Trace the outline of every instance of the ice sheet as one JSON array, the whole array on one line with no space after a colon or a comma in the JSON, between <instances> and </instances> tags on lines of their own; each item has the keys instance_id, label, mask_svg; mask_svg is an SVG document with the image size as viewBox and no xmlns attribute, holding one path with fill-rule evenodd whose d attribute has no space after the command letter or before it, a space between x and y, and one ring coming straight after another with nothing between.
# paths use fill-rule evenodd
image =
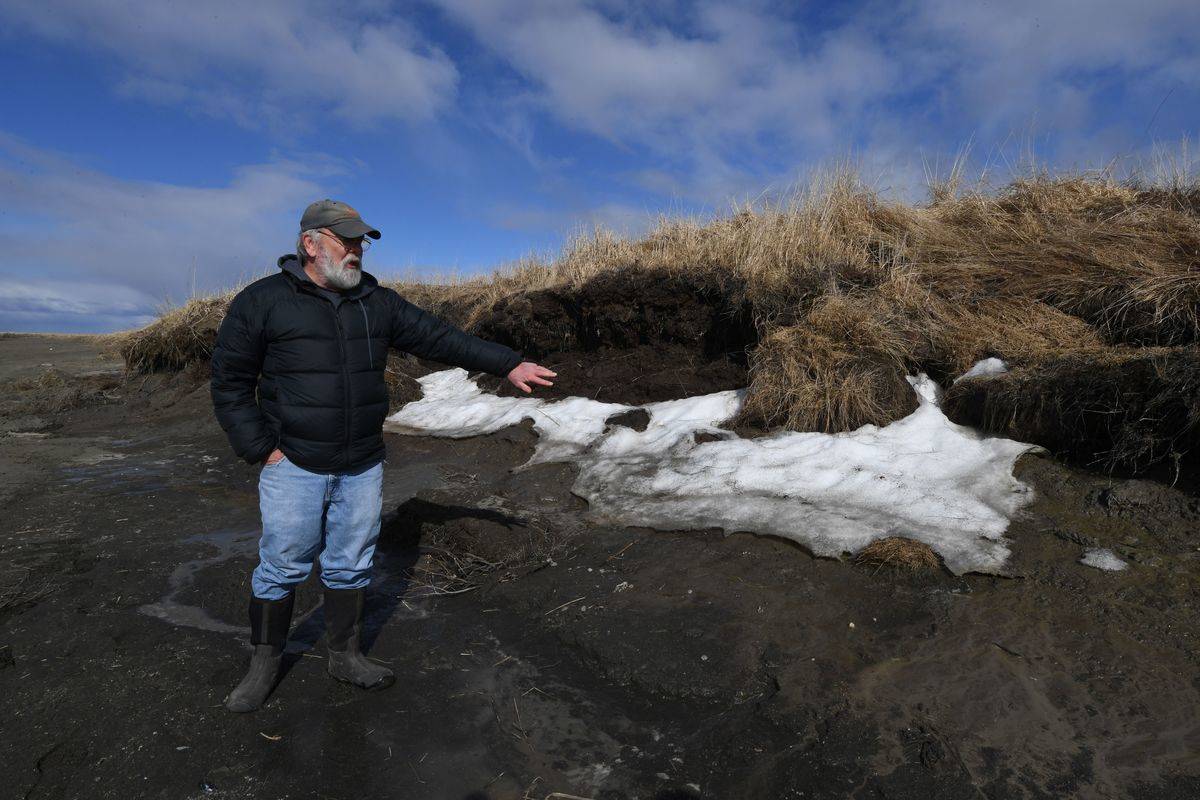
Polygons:
<instances>
[{"instance_id":1,"label":"ice sheet","mask_svg":"<svg viewBox=\"0 0 1200 800\"><path fill-rule=\"evenodd\" d=\"M1011 475L1015 459L1035 446L984 435L949 421L939 409L940 389L925 375L909 378L920 404L910 416L884 427L868 426L842 434L784 432L748 440L716 427L737 413L743 393L733 391L640 406L651 415L645 431L605 425L606 418L636 407L572 398L551 403L531 398L501 398L482 393L463 370L435 373L420 379L426 395L389 418L387 429L401 433L466 436L492 432L530 417L540 438L531 462L572 461L580 465L573 491L589 502L592 515L615 523L669 529L720 527L728 531L753 531L793 539L822 557L854 553L875 539L899 535L922 541L939 553L952 572L1001 572L1010 550L1003 534L1011 518L1032 499L1032 491ZM704 431L724 438L697 444L694 435Z\"/></svg>"}]
</instances>

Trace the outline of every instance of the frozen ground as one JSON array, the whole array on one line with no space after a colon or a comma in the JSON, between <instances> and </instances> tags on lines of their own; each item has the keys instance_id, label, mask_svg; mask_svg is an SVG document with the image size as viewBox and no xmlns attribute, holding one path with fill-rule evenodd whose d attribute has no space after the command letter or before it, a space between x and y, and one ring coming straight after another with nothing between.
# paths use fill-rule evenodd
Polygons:
<instances>
[{"instance_id":1,"label":"frozen ground","mask_svg":"<svg viewBox=\"0 0 1200 800\"><path fill-rule=\"evenodd\" d=\"M898 535L924 542L941 555L951 572L1003 573L1010 551L1003 535L1012 517L1032 500L1030 488L1012 476L1014 461L1035 446L982 434L949 421L939 408L941 389L924 374L910 379L920 404L910 416L884 427L868 426L843 434L783 432L747 440L718 426L737 415L743 395L735 390L635 407L572 397L554 402L486 394L459 368L422 377L423 399L408 404L388 420L388 429L400 433L462 437L487 434L530 418L540 439L529 463L574 462L580 469L572 491L587 500L596 519L671 530L712 528L770 534L794 540L821 557L856 552L876 539ZM650 416L644 431L605 422L611 417L639 408ZM981 363L967 375L994 374L1003 364Z\"/></svg>"}]
</instances>

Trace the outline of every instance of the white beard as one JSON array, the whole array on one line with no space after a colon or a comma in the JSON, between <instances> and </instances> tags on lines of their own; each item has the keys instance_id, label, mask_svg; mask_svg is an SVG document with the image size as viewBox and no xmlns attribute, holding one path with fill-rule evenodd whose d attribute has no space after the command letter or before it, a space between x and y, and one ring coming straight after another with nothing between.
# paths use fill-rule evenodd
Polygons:
<instances>
[{"instance_id":1,"label":"white beard","mask_svg":"<svg viewBox=\"0 0 1200 800\"><path fill-rule=\"evenodd\" d=\"M316 258L316 266L321 276L330 287L339 290L345 290L353 288L358 285L361 280L361 262L357 256L351 253L346 255L339 261L335 261L325 253L321 251ZM360 268L351 268L346 265L353 263Z\"/></svg>"}]
</instances>

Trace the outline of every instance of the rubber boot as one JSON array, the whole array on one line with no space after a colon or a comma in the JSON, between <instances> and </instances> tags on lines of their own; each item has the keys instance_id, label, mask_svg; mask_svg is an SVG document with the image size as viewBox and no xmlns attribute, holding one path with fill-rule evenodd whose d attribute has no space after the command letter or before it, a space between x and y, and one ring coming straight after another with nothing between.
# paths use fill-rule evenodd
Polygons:
<instances>
[{"instance_id":1,"label":"rubber boot","mask_svg":"<svg viewBox=\"0 0 1200 800\"><path fill-rule=\"evenodd\" d=\"M326 623L328 654L328 673L337 679L365 689L378 690L391 686L395 679L393 671L371 661L362 654L360 642L363 618L364 594L363 589L332 589L326 588L324 592L324 612Z\"/></svg>"},{"instance_id":2,"label":"rubber boot","mask_svg":"<svg viewBox=\"0 0 1200 800\"><path fill-rule=\"evenodd\" d=\"M276 684L293 612L294 593L282 599L271 601L251 596L249 603L249 615L251 630L251 643L254 648L248 671L236 688L225 698L225 707L230 711L240 713L254 711L261 707Z\"/></svg>"}]
</instances>

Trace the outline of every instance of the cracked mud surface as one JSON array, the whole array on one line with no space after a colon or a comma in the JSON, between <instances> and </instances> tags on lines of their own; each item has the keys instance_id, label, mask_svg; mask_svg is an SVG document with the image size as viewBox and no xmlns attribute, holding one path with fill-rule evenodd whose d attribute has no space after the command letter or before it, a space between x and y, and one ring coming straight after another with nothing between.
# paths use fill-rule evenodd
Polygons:
<instances>
[{"instance_id":1,"label":"cracked mud surface","mask_svg":"<svg viewBox=\"0 0 1200 800\"><path fill-rule=\"evenodd\" d=\"M153 380L127 401L66 414L43 436L7 435L0 443L5 512L0 532L0 798L359 798L543 798L554 792L597 798L1016 798L1087 797L1188 798L1200 795L1200 683L1197 663L1200 501L1155 483L1105 480L1034 456L1019 461L1018 472L1040 498L1012 528L1012 577L908 575L816 558L781 540L711 531L671 533L593 525L571 492L571 468L553 464L512 472L532 451L533 434L521 428L461 441L388 437L384 533L369 602L371 653L397 670L398 684L384 693L363 693L333 681L324 672L319 591L301 589L286 676L262 711L241 717L225 712L220 703L245 666L243 609L258 527L255 469L235 461L211 414L206 389L182 378ZM552 560L486 579L477 591L437 598L407 580L421 544L459 542L491 560L541 534L559 543ZM1109 547L1131 566L1110 574L1077 563L1090 546Z\"/></svg>"}]
</instances>

